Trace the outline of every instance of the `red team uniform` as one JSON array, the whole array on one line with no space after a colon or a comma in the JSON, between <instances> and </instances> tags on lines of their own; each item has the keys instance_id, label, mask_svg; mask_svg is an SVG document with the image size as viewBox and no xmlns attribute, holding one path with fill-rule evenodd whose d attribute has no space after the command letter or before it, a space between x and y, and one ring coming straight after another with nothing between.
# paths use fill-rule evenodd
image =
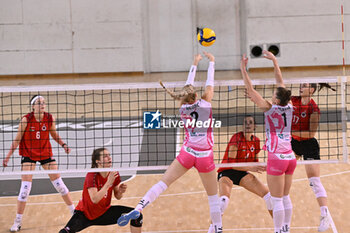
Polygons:
<instances>
[{"instance_id":1,"label":"red team uniform","mask_svg":"<svg viewBox=\"0 0 350 233\"><path fill-rule=\"evenodd\" d=\"M316 113L320 114L320 109L312 98L307 105L302 105L300 96L292 96L291 100L293 104L293 114L292 131L310 131L310 118L311 114ZM320 160L320 148L318 142L315 138L302 138L298 136L292 134L292 148L296 155L302 156L306 160Z\"/></svg>"},{"instance_id":2,"label":"red team uniform","mask_svg":"<svg viewBox=\"0 0 350 233\"><path fill-rule=\"evenodd\" d=\"M258 162L258 158L257 155L260 151L260 139L252 134L250 141L246 140L243 132L238 132L232 136L227 146L222 163L253 162ZM249 174L247 171L236 170L235 168L231 167L223 167L218 169L218 181L222 177L226 177L230 178L235 185L239 185L242 178ZM229 148L234 144L237 148L237 153L236 158L229 158Z\"/></svg>"},{"instance_id":3,"label":"red team uniform","mask_svg":"<svg viewBox=\"0 0 350 233\"><path fill-rule=\"evenodd\" d=\"M82 196L82 198L79 202L75 210L74 214L65 227L66 228L61 229L59 233L73 233L78 232L84 229L93 225L108 225L117 224L117 220L124 214L128 213L133 210L133 208L119 205L115 206L111 206L111 202L113 191L121 182L119 172L112 186L108 188L106 195L97 203L93 203L90 197L88 189L96 187L99 192L108 180L108 176L104 177L98 172L91 172L86 175ZM139 218L131 221L130 224L135 227L142 227L142 213Z\"/></svg>"},{"instance_id":4,"label":"red team uniform","mask_svg":"<svg viewBox=\"0 0 350 233\"><path fill-rule=\"evenodd\" d=\"M238 132L232 136L227 146L222 163L226 163L247 162L258 162L257 154L260 152L260 142L259 138L253 135L252 136L251 141L247 141L245 137L243 132ZM230 145L231 146L234 145L238 148L236 158L230 158L228 157ZM218 169L218 173L229 169L235 169L231 167L226 167L224 168L220 168Z\"/></svg>"},{"instance_id":5,"label":"red team uniform","mask_svg":"<svg viewBox=\"0 0 350 233\"><path fill-rule=\"evenodd\" d=\"M82 198L77 205L76 210L83 212L86 217L90 220L96 219L107 211L111 206L112 191L121 182L119 173L112 186L108 190L107 195L102 198L96 205L91 200L88 190L89 188L96 187L98 191L102 188L107 181L108 180L108 176L104 178L97 172L95 173L88 173L85 179L83 191Z\"/></svg>"},{"instance_id":6,"label":"red team uniform","mask_svg":"<svg viewBox=\"0 0 350 233\"><path fill-rule=\"evenodd\" d=\"M19 154L24 157L28 157L32 160L37 161L44 160L48 159L52 157L52 149L51 144L49 138L50 133L50 129L52 125L53 120L52 119L52 115L46 112L45 111L43 119L39 123L34 116L34 111L23 116L27 119L27 126L20 142L19 150Z\"/></svg>"},{"instance_id":7,"label":"red team uniform","mask_svg":"<svg viewBox=\"0 0 350 233\"><path fill-rule=\"evenodd\" d=\"M307 105L302 105L300 96L292 96L291 100L293 105L293 118L292 131L309 131L310 129L310 123L309 125L310 119L310 115L315 112L319 113L320 115L320 110L314 100L312 98L310 101ZM301 138L297 136L293 135L293 139L300 141L310 139L308 138Z\"/></svg>"}]
</instances>

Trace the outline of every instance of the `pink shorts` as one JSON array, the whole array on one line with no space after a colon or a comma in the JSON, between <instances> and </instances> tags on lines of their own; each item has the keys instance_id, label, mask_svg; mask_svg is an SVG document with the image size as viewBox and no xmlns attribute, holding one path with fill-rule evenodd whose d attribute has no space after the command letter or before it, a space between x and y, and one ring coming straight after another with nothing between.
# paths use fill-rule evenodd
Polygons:
<instances>
[{"instance_id":1,"label":"pink shorts","mask_svg":"<svg viewBox=\"0 0 350 233\"><path fill-rule=\"evenodd\" d=\"M188 169L194 167L199 171L197 172L206 173L213 171L215 168L215 166L213 158L213 150L209 150L203 151L195 150L189 147L184 146L183 145L179 154L176 158L180 163L183 166Z\"/></svg>"},{"instance_id":2,"label":"pink shorts","mask_svg":"<svg viewBox=\"0 0 350 233\"><path fill-rule=\"evenodd\" d=\"M268 158L266 172L267 170L267 174L272 175L279 176L284 174L291 175L293 174L297 163L295 157L293 153L289 154L277 154L269 152L268 153ZM287 157L287 159L281 159L281 157Z\"/></svg>"}]
</instances>

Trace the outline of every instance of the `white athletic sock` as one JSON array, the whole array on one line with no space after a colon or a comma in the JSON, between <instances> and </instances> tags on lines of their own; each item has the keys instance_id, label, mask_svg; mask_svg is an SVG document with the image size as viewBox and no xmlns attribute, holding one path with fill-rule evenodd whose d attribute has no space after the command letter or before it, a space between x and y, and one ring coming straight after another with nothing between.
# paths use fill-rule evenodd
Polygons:
<instances>
[{"instance_id":1,"label":"white athletic sock","mask_svg":"<svg viewBox=\"0 0 350 233\"><path fill-rule=\"evenodd\" d=\"M271 198L273 205L273 216L274 228L275 232L280 232L281 229L283 225L285 213L284 214L283 198L280 198L271 196Z\"/></svg>"},{"instance_id":2,"label":"white athletic sock","mask_svg":"<svg viewBox=\"0 0 350 233\"><path fill-rule=\"evenodd\" d=\"M293 206L289 195L285 196L283 196L283 202L285 215L284 218L284 225L283 223L284 230L285 232L289 232L292 216L292 212Z\"/></svg>"},{"instance_id":3,"label":"white athletic sock","mask_svg":"<svg viewBox=\"0 0 350 233\"><path fill-rule=\"evenodd\" d=\"M147 205L151 203L158 198L159 195L167 189L167 186L163 181L159 181L158 183L151 187L151 188L140 201L138 205L137 205L135 209L139 211L142 211Z\"/></svg>"},{"instance_id":4,"label":"white athletic sock","mask_svg":"<svg viewBox=\"0 0 350 233\"><path fill-rule=\"evenodd\" d=\"M272 202L271 201L271 195L269 191L263 198L266 204L268 210L273 210Z\"/></svg>"},{"instance_id":5,"label":"white athletic sock","mask_svg":"<svg viewBox=\"0 0 350 233\"><path fill-rule=\"evenodd\" d=\"M75 207L73 203L72 205L67 205L67 206L69 210L72 215L74 214Z\"/></svg>"},{"instance_id":6,"label":"white athletic sock","mask_svg":"<svg viewBox=\"0 0 350 233\"><path fill-rule=\"evenodd\" d=\"M229 202L229 198L226 196L224 195L220 197L220 209L222 215L228 206Z\"/></svg>"},{"instance_id":7,"label":"white athletic sock","mask_svg":"<svg viewBox=\"0 0 350 233\"><path fill-rule=\"evenodd\" d=\"M328 211L328 207L326 206L321 206L320 208L322 218L323 217L327 216Z\"/></svg>"},{"instance_id":8,"label":"white athletic sock","mask_svg":"<svg viewBox=\"0 0 350 233\"><path fill-rule=\"evenodd\" d=\"M20 223L22 220L23 214L16 214L15 222Z\"/></svg>"},{"instance_id":9,"label":"white athletic sock","mask_svg":"<svg viewBox=\"0 0 350 233\"><path fill-rule=\"evenodd\" d=\"M209 205L210 209L210 214L213 226L216 231L222 231L222 220L220 208L220 200L218 196L219 195L211 195L213 196L208 196Z\"/></svg>"}]
</instances>

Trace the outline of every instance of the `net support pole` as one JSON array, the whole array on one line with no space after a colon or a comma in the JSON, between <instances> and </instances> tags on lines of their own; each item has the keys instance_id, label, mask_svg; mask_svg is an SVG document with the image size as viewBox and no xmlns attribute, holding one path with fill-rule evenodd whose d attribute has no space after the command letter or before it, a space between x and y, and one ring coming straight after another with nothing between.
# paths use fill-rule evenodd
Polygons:
<instances>
[{"instance_id":1,"label":"net support pole","mask_svg":"<svg viewBox=\"0 0 350 233\"><path fill-rule=\"evenodd\" d=\"M341 107L342 105L341 114L342 129L343 153L343 161L344 163L348 163L349 162L348 158L347 141L347 114L346 95L346 90L347 76L342 76L340 82L341 80Z\"/></svg>"}]
</instances>

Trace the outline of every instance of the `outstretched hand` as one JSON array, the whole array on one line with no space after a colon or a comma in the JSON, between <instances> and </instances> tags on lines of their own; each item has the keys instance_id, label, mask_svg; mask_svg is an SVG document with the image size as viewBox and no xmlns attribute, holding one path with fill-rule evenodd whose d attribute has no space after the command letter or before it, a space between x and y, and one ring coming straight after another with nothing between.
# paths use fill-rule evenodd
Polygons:
<instances>
[{"instance_id":1,"label":"outstretched hand","mask_svg":"<svg viewBox=\"0 0 350 233\"><path fill-rule=\"evenodd\" d=\"M247 66L248 62L248 57L247 59L246 54L243 54L241 61L240 67L241 71L246 71Z\"/></svg>"},{"instance_id":2,"label":"outstretched hand","mask_svg":"<svg viewBox=\"0 0 350 233\"><path fill-rule=\"evenodd\" d=\"M199 61L202 60L202 56L199 54L197 54L194 56L193 65L198 66Z\"/></svg>"},{"instance_id":3,"label":"outstretched hand","mask_svg":"<svg viewBox=\"0 0 350 233\"><path fill-rule=\"evenodd\" d=\"M268 59L271 60L275 60L276 58L272 53L266 50L263 50L262 54L263 52L263 57Z\"/></svg>"},{"instance_id":4,"label":"outstretched hand","mask_svg":"<svg viewBox=\"0 0 350 233\"><path fill-rule=\"evenodd\" d=\"M215 61L215 57L210 53L203 51L205 52L203 52L206 57L212 62L213 62Z\"/></svg>"}]
</instances>

